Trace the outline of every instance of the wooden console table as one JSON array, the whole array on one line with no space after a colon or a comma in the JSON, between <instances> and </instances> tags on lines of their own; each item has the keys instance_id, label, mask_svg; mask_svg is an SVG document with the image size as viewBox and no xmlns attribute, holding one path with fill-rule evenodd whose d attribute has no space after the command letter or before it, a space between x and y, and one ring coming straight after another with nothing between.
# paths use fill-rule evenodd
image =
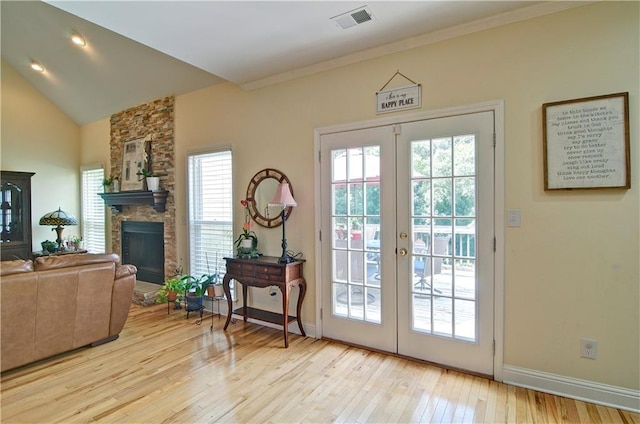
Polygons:
<instances>
[{"instance_id":1,"label":"wooden console table","mask_svg":"<svg viewBox=\"0 0 640 424\"><path fill-rule=\"evenodd\" d=\"M245 322L250 318L281 325L283 326L283 332L285 348L288 347L288 323L297 320L301 335L306 336L301 320L301 307L306 291L306 283L302 271L304 260L300 260L289 263L279 263L277 257L268 257L264 256L255 259L225 258L226 264L226 274L223 280L223 287L228 303L228 316L223 330L226 330L230 322L233 313L243 316ZM282 303L283 313L279 314L254 308L247 307L247 286L265 288L276 285L282 293ZM230 282L232 278L242 285L243 307L232 311L232 301L230 287ZM291 287L299 286L300 291L297 304L297 317L288 316L289 298Z\"/></svg>"}]
</instances>

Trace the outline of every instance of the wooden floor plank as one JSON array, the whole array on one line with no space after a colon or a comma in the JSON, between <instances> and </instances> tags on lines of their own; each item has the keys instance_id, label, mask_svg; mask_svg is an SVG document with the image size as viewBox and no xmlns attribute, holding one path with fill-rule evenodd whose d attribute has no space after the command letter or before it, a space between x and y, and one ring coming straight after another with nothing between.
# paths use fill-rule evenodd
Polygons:
<instances>
[{"instance_id":1,"label":"wooden floor plank","mask_svg":"<svg viewBox=\"0 0 640 424\"><path fill-rule=\"evenodd\" d=\"M237 320L226 332L221 329L225 320L214 318L212 332L210 317L198 326L194 314L187 321L184 311L167 312L166 305L144 307L133 305L127 323L118 340L92 348L83 348L3 373L1 378L0 421L4 423L152 423L175 422L187 423L302 422L428 422L587 423L604 422L640 424L639 414L535 392L414 361L337 343L291 335L289 349L282 348L282 331Z\"/></svg>"}]
</instances>

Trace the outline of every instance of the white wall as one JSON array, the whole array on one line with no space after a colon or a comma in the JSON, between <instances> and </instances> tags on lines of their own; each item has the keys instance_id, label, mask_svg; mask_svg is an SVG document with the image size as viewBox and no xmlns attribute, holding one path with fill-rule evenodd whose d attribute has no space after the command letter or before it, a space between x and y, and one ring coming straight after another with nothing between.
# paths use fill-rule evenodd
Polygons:
<instances>
[{"instance_id":1,"label":"white wall","mask_svg":"<svg viewBox=\"0 0 640 424\"><path fill-rule=\"evenodd\" d=\"M185 187L184 153L189 148L232 143L235 167L235 199L243 199L249 178L261 168L274 167L286 173L294 185L298 205L287 224L289 248L306 254L305 275L310 285L302 314L305 322L313 323L315 315L314 246L314 221L313 140L313 128L375 118L374 94L397 69L423 85L423 110L433 110L494 100L505 100L505 207L522 209L523 227L506 229L504 361L508 365L638 390L639 386L639 238L638 149L632 147L632 188L628 190L612 190L544 192L543 181L541 104L548 102L626 91L630 92L631 146L638 146L638 3L605 2L516 23L249 92L227 84L176 97L177 188ZM279 255L280 230L257 229L263 253ZM579 343L582 336L599 340L599 356L596 361L579 358ZM178 231L181 256L186 257L185 209L179 207ZM176 204L185 206L184 190L177 189ZM256 297L253 302L273 307L273 301ZM240 207L235 214L239 226L242 220Z\"/></svg>"},{"instance_id":2,"label":"white wall","mask_svg":"<svg viewBox=\"0 0 640 424\"><path fill-rule=\"evenodd\" d=\"M80 218L79 162L80 154L80 130L78 126L15 71L10 65L2 61L1 74L2 93L1 140L1 170L32 172L36 173L32 178L32 238L34 251L41 250L40 243L45 240L54 240L58 237L52 227L39 225L39 219L45 214L60 208ZM80 228L76 226L64 228L63 237L80 234ZM42 77L47 78L46 72Z\"/></svg>"}]
</instances>

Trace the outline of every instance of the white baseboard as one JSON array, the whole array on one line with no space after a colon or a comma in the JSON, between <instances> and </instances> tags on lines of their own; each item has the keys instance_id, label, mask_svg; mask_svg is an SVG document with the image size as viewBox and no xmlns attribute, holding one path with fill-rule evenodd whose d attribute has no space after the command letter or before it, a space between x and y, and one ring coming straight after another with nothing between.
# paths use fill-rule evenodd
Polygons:
<instances>
[{"instance_id":1,"label":"white baseboard","mask_svg":"<svg viewBox=\"0 0 640 424\"><path fill-rule=\"evenodd\" d=\"M514 385L552 394L625 410L640 412L640 391L584 380L513 366L503 365L503 382Z\"/></svg>"}]
</instances>

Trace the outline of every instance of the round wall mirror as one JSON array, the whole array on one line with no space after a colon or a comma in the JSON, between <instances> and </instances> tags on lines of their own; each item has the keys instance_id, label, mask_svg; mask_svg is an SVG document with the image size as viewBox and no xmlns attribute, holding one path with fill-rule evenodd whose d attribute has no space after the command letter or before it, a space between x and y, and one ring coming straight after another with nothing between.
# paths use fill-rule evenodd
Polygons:
<instances>
[{"instance_id":1,"label":"round wall mirror","mask_svg":"<svg viewBox=\"0 0 640 424\"><path fill-rule=\"evenodd\" d=\"M250 215L257 224L264 227L271 228L282 225L282 218L281 209L276 207L269 207L268 204L275 195L277 186L282 182L288 183L291 190L292 195L294 195L292 186L286 175L275 169L267 168L256 173L250 181L247 189L246 198ZM287 207L285 211L285 217L287 220L292 211L293 207Z\"/></svg>"}]
</instances>

